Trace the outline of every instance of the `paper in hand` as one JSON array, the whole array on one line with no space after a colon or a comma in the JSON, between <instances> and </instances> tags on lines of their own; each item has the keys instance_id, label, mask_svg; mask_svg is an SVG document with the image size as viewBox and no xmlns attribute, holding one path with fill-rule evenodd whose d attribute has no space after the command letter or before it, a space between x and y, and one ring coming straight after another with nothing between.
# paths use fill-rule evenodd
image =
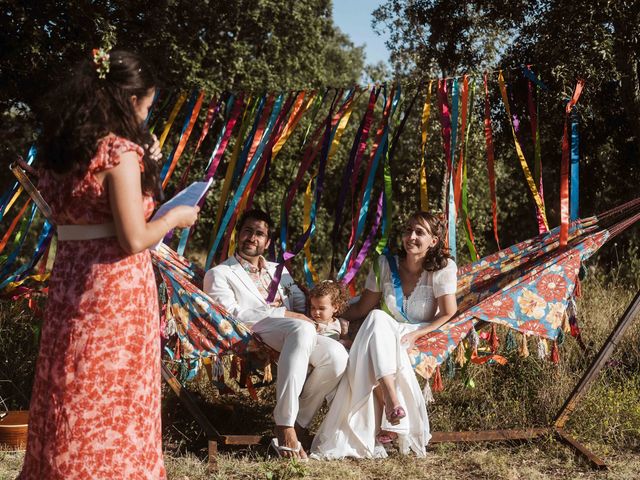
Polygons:
<instances>
[{"instance_id":1,"label":"paper in hand","mask_svg":"<svg viewBox=\"0 0 640 480\"><path fill-rule=\"evenodd\" d=\"M194 182L178 193L168 201L161 205L153 216L151 220L156 220L162 217L170 210L178 206L197 206L200 201L204 196L211 185L213 180L211 177L207 182ZM161 241L154 247L156 248L163 242Z\"/></svg>"}]
</instances>

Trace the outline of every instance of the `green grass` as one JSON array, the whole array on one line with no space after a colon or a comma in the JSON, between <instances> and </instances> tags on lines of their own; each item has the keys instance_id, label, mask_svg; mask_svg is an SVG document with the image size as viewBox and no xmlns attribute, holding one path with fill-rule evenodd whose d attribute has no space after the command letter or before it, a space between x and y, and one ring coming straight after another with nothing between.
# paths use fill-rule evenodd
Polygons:
<instances>
[{"instance_id":1,"label":"green grass","mask_svg":"<svg viewBox=\"0 0 640 480\"><path fill-rule=\"evenodd\" d=\"M261 453L220 454L218 458L218 471L210 472L205 461L191 453L177 456L169 452L164 455L169 480L244 480L253 479L278 480L302 478L314 478L348 480L436 479L440 480L489 479L519 480L524 479L593 479L632 480L640 476L640 455L632 452L620 452L607 457L608 471L599 471L591 469L562 445L549 439L536 442L514 446L478 444L466 448L442 445L429 451L427 458L392 456L384 460L351 460L324 462L314 461L304 464L291 461L266 460ZM0 452L0 480L14 479L21 465L23 453Z\"/></svg>"}]
</instances>

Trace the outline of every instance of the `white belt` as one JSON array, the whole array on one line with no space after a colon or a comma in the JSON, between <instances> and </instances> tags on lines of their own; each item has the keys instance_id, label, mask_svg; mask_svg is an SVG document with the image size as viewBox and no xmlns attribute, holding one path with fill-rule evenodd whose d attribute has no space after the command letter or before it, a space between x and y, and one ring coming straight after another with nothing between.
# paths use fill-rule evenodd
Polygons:
<instances>
[{"instance_id":1,"label":"white belt","mask_svg":"<svg viewBox=\"0 0 640 480\"><path fill-rule=\"evenodd\" d=\"M114 223L109 223L105 224L77 225L58 225L57 228L58 241L89 240L112 237L116 236L116 232Z\"/></svg>"}]
</instances>

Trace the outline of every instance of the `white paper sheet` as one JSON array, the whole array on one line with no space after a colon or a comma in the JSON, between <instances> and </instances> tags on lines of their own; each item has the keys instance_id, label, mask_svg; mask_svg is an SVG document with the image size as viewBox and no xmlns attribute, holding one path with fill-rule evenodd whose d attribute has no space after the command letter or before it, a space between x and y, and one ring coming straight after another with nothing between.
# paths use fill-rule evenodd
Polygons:
<instances>
[{"instance_id":1,"label":"white paper sheet","mask_svg":"<svg viewBox=\"0 0 640 480\"><path fill-rule=\"evenodd\" d=\"M200 201L206 193L212 183L213 179L211 178L205 182L194 182L171 198L171 199L161 205L151 219L155 220L160 218L173 208L184 205L189 206L197 206ZM162 242L162 239L153 249L158 248Z\"/></svg>"},{"instance_id":2,"label":"white paper sheet","mask_svg":"<svg viewBox=\"0 0 640 480\"><path fill-rule=\"evenodd\" d=\"M205 182L195 182L190 185L181 191L169 200L160 206L152 218L152 220L156 220L166 214L171 209L181 205L192 206L196 206L212 184L213 179L212 178Z\"/></svg>"}]
</instances>

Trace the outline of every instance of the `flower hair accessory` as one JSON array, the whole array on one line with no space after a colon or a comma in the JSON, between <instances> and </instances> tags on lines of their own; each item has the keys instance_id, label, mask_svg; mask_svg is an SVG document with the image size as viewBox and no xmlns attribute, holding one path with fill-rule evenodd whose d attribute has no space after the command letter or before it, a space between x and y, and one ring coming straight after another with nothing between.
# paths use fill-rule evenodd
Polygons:
<instances>
[{"instance_id":1,"label":"flower hair accessory","mask_svg":"<svg viewBox=\"0 0 640 480\"><path fill-rule=\"evenodd\" d=\"M93 49L92 52L94 65L100 79L105 79L107 74L110 68L110 56L108 51L103 48L99 48L97 49Z\"/></svg>"}]
</instances>

